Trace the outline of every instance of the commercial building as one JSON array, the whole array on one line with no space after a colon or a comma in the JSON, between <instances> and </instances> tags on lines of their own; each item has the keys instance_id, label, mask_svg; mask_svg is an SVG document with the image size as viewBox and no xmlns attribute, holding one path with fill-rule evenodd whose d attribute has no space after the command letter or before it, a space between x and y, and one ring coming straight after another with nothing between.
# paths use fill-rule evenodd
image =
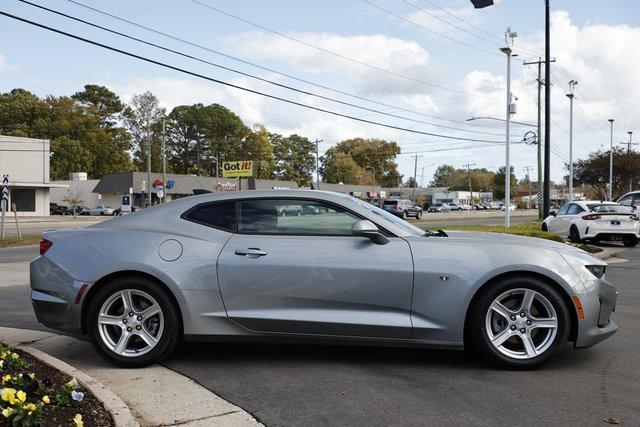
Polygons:
<instances>
[{"instance_id":1,"label":"commercial building","mask_svg":"<svg viewBox=\"0 0 640 427\"><path fill-rule=\"evenodd\" d=\"M50 183L50 145L49 140L17 137L0 135L0 180L3 175L9 175L9 203L15 207L19 216L49 216L50 189L64 187L64 184Z\"/></svg>"},{"instance_id":2,"label":"commercial building","mask_svg":"<svg viewBox=\"0 0 640 427\"><path fill-rule=\"evenodd\" d=\"M493 201L493 192L474 192L472 193L468 191L438 191L433 194L433 203L445 203L468 204L470 205L479 201L482 203L489 203Z\"/></svg>"}]
</instances>

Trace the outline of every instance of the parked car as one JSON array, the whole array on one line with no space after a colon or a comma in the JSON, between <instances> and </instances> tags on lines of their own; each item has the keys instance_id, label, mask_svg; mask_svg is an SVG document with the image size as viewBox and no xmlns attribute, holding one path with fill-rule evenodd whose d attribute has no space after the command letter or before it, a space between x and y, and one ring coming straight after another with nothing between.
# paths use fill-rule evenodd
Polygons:
<instances>
[{"instance_id":1,"label":"parked car","mask_svg":"<svg viewBox=\"0 0 640 427\"><path fill-rule=\"evenodd\" d=\"M557 212L552 211L548 217L543 221L542 230L552 232L568 238L574 242L589 241L593 242L606 241L620 241L626 246L637 246L640 236L640 219L629 206L624 206L614 202L586 201L576 201L565 205Z\"/></svg>"},{"instance_id":2,"label":"parked car","mask_svg":"<svg viewBox=\"0 0 640 427\"><path fill-rule=\"evenodd\" d=\"M85 216L89 216L90 214L90 209L84 206L76 206L74 209L73 206L70 210L72 215L75 208L76 214L76 215Z\"/></svg>"},{"instance_id":3,"label":"parked car","mask_svg":"<svg viewBox=\"0 0 640 427\"><path fill-rule=\"evenodd\" d=\"M89 214L92 216L114 215L114 209L110 207L106 206L99 205L89 210Z\"/></svg>"},{"instance_id":4,"label":"parked car","mask_svg":"<svg viewBox=\"0 0 640 427\"><path fill-rule=\"evenodd\" d=\"M410 200L401 199L399 200L385 200L383 203L382 208L386 211L391 213L404 219L406 219L410 217L414 217L421 220L422 214L422 208Z\"/></svg>"},{"instance_id":5,"label":"parked car","mask_svg":"<svg viewBox=\"0 0 640 427\"><path fill-rule=\"evenodd\" d=\"M509 211L513 211L517 209L517 206L514 204L509 204ZM501 211L505 211L506 209L506 205L502 204L500 208Z\"/></svg>"},{"instance_id":6,"label":"parked car","mask_svg":"<svg viewBox=\"0 0 640 427\"><path fill-rule=\"evenodd\" d=\"M632 207L635 211L640 205L640 191L633 191L626 194L619 198L617 202L622 205Z\"/></svg>"},{"instance_id":7,"label":"parked car","mask_svg":"<svg viewBox=\"0 0 640 427\"><path fill-rule=\"evenodd\" d=\"M82 229L45 231L38 256L30 265L31 300L38 320L46 326L80 336L87 335L97 352L116 365L129 368L145 366L167 357L181 340L222 340L229 337L250 339L438 347L462 349L469 346L500 367L531 369L566 349L567 340L577 347L590 347L615 333L618 327L610 317L617 300L616 288L604 278L606 263L564 243L504 234L432 231L418 228L386 211L352 197L336 193L298 190L256 190L241 192L221 192L180 199ZM316 205L325 214L292 218L277 215L281 206Z\"/></svg>"},{"instance_id":8,"label":"parked car","mask_svg":"<svg viewBox=\"0 0 640 427\"><path fill-rule=\"evenodd\" d=\"M463 210L467 211L475 209L470 205L468 204L463 204L461 205L460 206L461 210Z\"/></svg>"},{"instance_id":9,"label":"parked car","mask_svg":"<svg viewBox=\"0 0 640 427\"><path fill-rule=\"evenodd\" d=\"M67 215L68 213L68 208L65 206L59 205L55 203L50 203L49 205L50 211L50 215Z\"/></svg>"},{"instance_id":10,"label":"parked car","mask_svg":"<svg viewBox=\"0 0 640 427\"><path fill-rule=\"evenodd\" d=\"M432 204L428 209L428 212L450 212L451 210L450 206L448 204L444 203L434 203L436 204Z\"/></svg>"},{"instance_id":11,"label":"parked car","mask_svg":"<svg viewBox=\"0 0 640 427\"><path fill-rule=\"evenodd\" d=\"M462 210L462 209L460 205L456 203L449 203L448 206L449 206L451 211L458 211Z\"/></svg>"},{"instance_id":12,"label":"parked car","mask_svg":"<svg viewBox=\"0 0 640 427\"><path fill-rule=\"evenodd\" d=\"M501 203L497 202L491 202L489 205L490 209L495 210L500 210L501 208Z\"/></svg>"},{"instance_id":13,"label":"parked car","mask_svg":"<svg viewBox=\"0 0 640 427\"><path fill-rule=\"evenodd\" d=\"M122 213L122 208L118 208L114 210L113 215L116 216L126 215L129 213L127 212ZM142 208L135 206L131 206L131 213L139 211Z\"/></svg>"},{"instance_id":14,"label":"parked car","mask_svg":"<svg viewBox=\"0 0 640 427\"><path fill-rule=\"evenodd\" d=\"M474 204L473 207L476 210L485 210L488 208L484 205L479 203L480 204Z\"/></svg>"}]
</instances>

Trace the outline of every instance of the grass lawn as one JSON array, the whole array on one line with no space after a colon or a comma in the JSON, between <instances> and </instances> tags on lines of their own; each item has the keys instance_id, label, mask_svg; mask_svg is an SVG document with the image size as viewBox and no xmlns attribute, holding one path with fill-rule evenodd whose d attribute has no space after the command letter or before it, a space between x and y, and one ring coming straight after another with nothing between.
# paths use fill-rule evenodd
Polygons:
<instances>
[{"instance_id":1,"label":"grass lawn","mask_svg":"<svg viewBox=\"0 0 640 427\"><path fill-rule=\"evenodd\" d=\"M487 232L504 233L518 235L541 238L561 242L568 242L565 238L552 233L541 231L541 222L535 221L529 223L511 226L510 228L505 228L504 226L494 225L459 225L445 226L429 227L426 223L422 228L435 228L449 230L476 231L481 232Z\"/></svg>"},{"instance_id":2,"label":"grass lawn","mask_svg":"<svg viewBox=\"0 0 640 427\"><path fill-rule=\"evenodd\" d=\"M5 237L4 239L0 239L0 248L22 246L38 244L43 237L39 234L36 235L23 235L21 240L18 240L18 238L13 236L9 237Z\"/></svg>"}]
</instances>

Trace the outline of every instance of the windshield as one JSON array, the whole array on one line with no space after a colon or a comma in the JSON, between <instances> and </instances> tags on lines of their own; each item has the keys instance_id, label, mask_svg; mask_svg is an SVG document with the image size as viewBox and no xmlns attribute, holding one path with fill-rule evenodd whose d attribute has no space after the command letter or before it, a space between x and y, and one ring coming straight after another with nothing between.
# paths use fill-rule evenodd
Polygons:
<instances>
[{"instance_id":1,"label":"windshield","mask_svg":"<svg viewBox=\"0 0 640 427\"><path fill-rule=\"evenodd\" d=\"M401 227L410 234L417 237L423 236L427 233L424 230L413 225L408 222L369 203L351 196L347 198L360 207L366 209L372 213L381 217L397 226Z\"/></svg>"},{"instance_id":2,"label":"windshield","mask_svg":"<svg viewBox=\"0 0 640 427\"><path fill-rule=\"evenodd\" d=\"M388 206L389 206L393 205L394 206L398 204L399 202L396 200L385 200L383 204L383 205Z\"/></svg>"},{"instance_id":3,"label":"windshield","mask_svg":"<svg viewBox=\"0 0 640 427\"><path fill-rule=\"evenodd\" d=\"M587 204L588 208L593 212L610 213L623 213L627 214L632 212L632 209L626 206L619 205L613 204Z\"/></svg>"}]
</instances>

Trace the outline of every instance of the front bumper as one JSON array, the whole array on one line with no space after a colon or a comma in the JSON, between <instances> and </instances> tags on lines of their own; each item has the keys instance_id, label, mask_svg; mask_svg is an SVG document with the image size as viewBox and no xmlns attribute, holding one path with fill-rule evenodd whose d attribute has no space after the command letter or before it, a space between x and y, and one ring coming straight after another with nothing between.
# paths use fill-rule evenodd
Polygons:
<instances>
[{"instance_id":1,"label":"front bumper","mask_svg":"<svg viewBox=\"0 0 640 427\"><path fill-rule=\"evenodd\" d=\"M618 329L618 325L613 322L610 318L612 313L615 309L617 298L617 292L615 286L603 279L595 279L586 286L591 291L581 295L577 295L580 301L584 315L584 319L578 319L578 327L576 339L574 344L575 348L590 347L604 340L614 334Z\"/></svg>"},{"instance_id":2,"label":"front bumper","mask_svg":"<svg viewBox=\"0 0 640 427\"><path fill-rule=\"evenodd\" d=\"M81 302L75 305L75 300L81 287L85 282L76 281L46 256L40 256L30 263L31 301L38 321L48 327L71 334L82 335L81 308Z\"/></svg>"}]
</instances>

